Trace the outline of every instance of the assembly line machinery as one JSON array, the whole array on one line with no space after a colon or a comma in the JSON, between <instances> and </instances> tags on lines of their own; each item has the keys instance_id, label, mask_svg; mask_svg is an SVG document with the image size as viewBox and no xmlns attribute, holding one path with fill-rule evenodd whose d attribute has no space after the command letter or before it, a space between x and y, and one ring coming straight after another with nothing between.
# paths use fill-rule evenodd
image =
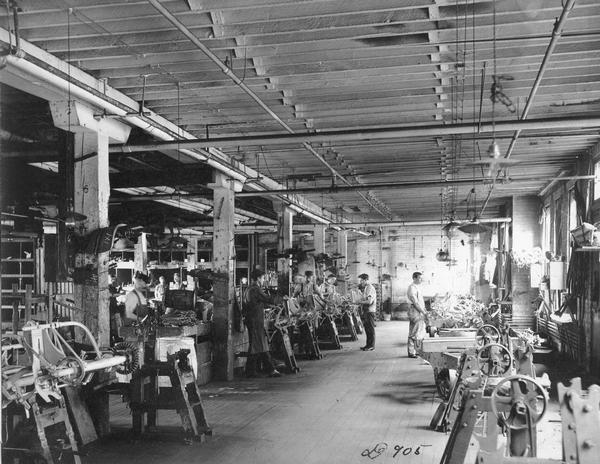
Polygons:
<instances>
[{"instance_id":1,"label":"assembly line machinery","mask_svg":"<svg viewBox=\"0 0 600 464\"><path fill-rule=\"evenodd\" d=\"M77 322L69 321L46 324L30 323L23 327L22 334L8 334L2 338L2 397L3 419L3 458L19 459L36 452L47 462L67 462L80 463L78 448L62 390L64 386L77 387L89 383L95 373L116 370L127 374L135 365L135 354L130 350L110 349L100 349L90 331L84 325ZM35 426L39 443L35 450L16 447L18 430L32 420ZM78 345L73 342L76 338L75 329L83 334Z\"/></svg>"}]
</instances>

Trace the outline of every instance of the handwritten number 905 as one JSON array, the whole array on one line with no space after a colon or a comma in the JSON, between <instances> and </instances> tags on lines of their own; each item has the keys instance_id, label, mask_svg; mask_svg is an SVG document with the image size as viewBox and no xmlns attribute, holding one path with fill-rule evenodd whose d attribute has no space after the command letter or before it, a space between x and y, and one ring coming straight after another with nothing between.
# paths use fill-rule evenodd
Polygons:
<instances>
[{"instance_id":1,"label":"handwritten number 905","mask_svg":"<svg viewBox=\"0 0 600 464\"><path fill-rule=\"evenodd\" d=\"M407 456L411 454L411 453L415 455L420 455L421 454L420 447L419 445L414 451L411 447L406 447L398 445L394 445L395 452L393 456L395 459L400 453L404 456Z\"/></svg>"}]
</instances>

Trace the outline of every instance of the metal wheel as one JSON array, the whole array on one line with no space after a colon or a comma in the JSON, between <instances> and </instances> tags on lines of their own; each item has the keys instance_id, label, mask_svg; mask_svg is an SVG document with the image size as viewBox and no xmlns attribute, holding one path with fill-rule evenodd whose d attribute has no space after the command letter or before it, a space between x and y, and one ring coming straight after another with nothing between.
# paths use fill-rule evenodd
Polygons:
<instances>
[{"instance_id":1,"label":"metal wheel","mask_svg":"<svg viewBox=\"0 0 600 464\"><path fill-rule=\"evenodd\" d=\"M477 354L477 363L482 374L489 377L499 377L508 373L513 365L513 357L509 350L503 345L496 343L491 343L482 347Z\"/></svg>"},{"instance_id":2,"label":"metal wheel","mask_svg":"<svg viewBox=\"0 0 600 464\"><path fill-rule=\"evenodd\" d=\"M548 403L548 395L544 388L533 378L522 375L514 375L502 379L495 387L491 395L491 405L493 414L509 428L515 430L524 429L539 422L542 418L546 411Z\"/></svg>"},{"instance_id":3,"label":"metal wheel","mask_svg":"<svg viewBox=\"0 0 600 464\"><path fill-rule=\"evenodd\" d=\"M492 325L487 324L480 327L477 331L476 336L476 340L477 346L483 346L490 343L497 343L500 339L500 332L496 327Z\"/></svg>"}]
</instances>

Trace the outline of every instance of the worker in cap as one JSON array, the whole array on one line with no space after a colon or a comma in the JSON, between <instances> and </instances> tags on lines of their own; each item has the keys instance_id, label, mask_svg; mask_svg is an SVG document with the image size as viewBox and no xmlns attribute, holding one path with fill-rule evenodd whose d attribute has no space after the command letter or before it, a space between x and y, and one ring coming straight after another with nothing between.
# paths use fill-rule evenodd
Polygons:
<instances>
[{"instance_id":1,"label":"worker in cap","mask_svg":"<svg viewBox=\"0 0 600 464\"><path fill-rule=\"evenodd\" d=\"M145 292L149 279L148 275L136 270L136 272L133 279L134 287L126 296L125 305L125 315L123 323L124 326L131 326L135 321L139 321L145 318L148 313L148 304Z\"/></svg>"},{"instance_id":2,"label":"worker in cap","mask_svg":"<svg viewBox=\"0 0 600 464\"><path fill-rule=\"evenodd\" d=\"M262 288L264 284L265 276L265 272L256 268L251 275L251 284L246 291L243 299L244 313L244 318L248 331L249 345L248 354L245 371L247 377L253 377L257 375L257 365L259 362L270 377L281 377L280 373L275 367L270 356L268 339L265 330L265 326L264 313L266 304L272 303L272 298L264 292Z\"/></svg>"}]
</instances>

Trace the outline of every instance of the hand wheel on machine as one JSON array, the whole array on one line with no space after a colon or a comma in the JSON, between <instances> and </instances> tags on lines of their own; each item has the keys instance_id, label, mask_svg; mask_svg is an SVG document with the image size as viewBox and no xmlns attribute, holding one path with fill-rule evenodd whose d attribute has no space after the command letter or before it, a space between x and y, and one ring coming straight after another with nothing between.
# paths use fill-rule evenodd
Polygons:
<instances>
[{"instance_id":1,"label":"hand wheel on machine","mask_svg":"<svg viewBox=\"0 0 600 464\"><path fill-rule=\"evenodd\" d=\"M509 372L514 362L513 357L509 350L503 345L496 343L491 343L480 348L477 354L477 363L482 374L488 377L499 377L504 375Z\"/></svg>"},{"instance_id":2,"label":"hand wheel on machine","mask_svg":"<svg viewBox=\"0 0 600 464\"><path fill-rule=\"evenodd\" d=\"M530 377L522 375L514 375L502 379L495 387L491 394L491 405L493 414L509 428L514 430L525 429L539 422L542 418L546 411L548 403L548 396L546 390L534 379Z\"/></svg>"},{"instance_id":3,"label":"hand wheel on machine","mask_svg":"<svg viewBox=\"0 0 600 464\"><path fill-rule=\"evenodd\" d=\"M498 343L500 337L500 333L498 329L493 325L485 324L477 330L476 337L476 342L477 346L483 346L490 343Z\"/></svg>"}]
</instances>

